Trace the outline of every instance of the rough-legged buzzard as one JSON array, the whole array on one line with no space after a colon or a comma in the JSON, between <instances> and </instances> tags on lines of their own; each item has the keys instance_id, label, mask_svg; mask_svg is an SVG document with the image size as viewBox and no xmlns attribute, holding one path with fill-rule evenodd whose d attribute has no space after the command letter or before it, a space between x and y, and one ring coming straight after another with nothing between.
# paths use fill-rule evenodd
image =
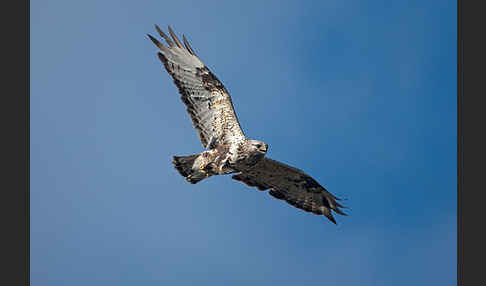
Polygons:
<instances>
[{"instance_id":1,"label":"rough-legged buzzard","mask_svg":"<svg viewBox=\"0 0 486 286\"><path fill-rule=\"evenodd\" d=\"M170 27L168 28L171 39L156 25L156 29L162 38L167 42L167 47L150 35L147 35L159 49L158 56L167 71L172 77L202 142L203 147L209 149L199 154L179 157L173 156L173 164L178 171L188 182L195 184L213 175L234 174L232 178L263 191L268 189L270 195L305 211L325 216L334 223L336 222L330 210L342 215L346 215L339 209L344 207L336 201L341 200L329 192L311 177L300 170L271 159L265 157L268 147L267 143L246 138L239 124L229 93L223 85L207 67L199 59L184 35L182 44Z\"/></svg>"}]
</instances>

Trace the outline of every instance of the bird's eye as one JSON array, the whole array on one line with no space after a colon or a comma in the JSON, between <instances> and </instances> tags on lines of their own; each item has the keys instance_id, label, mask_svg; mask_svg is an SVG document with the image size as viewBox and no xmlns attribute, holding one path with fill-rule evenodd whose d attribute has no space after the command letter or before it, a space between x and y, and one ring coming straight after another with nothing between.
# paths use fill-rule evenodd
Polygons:
<instances>
[{"instance_id":1,"label":"bird's eye","mask_svg":"<svg viewBox=\"0 0 486 286\"><path fill-rule=\"evenodd\" d=\"M262 145L261 144L257 144L256 146L257 148L261 148Z\"/></svg>"}]
</instances>

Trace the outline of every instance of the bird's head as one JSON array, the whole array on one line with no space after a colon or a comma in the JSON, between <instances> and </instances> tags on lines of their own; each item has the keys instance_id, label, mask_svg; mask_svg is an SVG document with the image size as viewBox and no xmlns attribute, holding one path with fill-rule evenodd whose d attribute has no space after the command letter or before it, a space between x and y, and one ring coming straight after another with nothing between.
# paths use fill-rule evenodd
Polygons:
<instances>
[{"instance_id":1,"label":"bird's head","mask_svg":"<svg viewBox=\"0 0 486 286\"><path fill-rule=\"evenodd\" d=\"M268 149L268 145L265 143L261 141L255 140L248 140L248 144L250 148L250 152L255 153L253 154L265 155Z\"/></svg>"}]
</instances>

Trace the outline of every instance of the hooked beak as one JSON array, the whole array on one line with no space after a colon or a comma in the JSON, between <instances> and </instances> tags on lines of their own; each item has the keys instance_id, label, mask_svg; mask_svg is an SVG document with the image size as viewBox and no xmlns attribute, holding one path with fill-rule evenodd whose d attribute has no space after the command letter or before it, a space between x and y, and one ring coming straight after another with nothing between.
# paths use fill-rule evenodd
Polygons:
<instances>
[{"instance_id":1,"label":"hooked beak","mask_svg":"<svg viewBox=\"0 0 486 286\"><path fill-rule=\"evenodd\" d=\"M262 151L267 152L268 148L268 145L266 144L264 144L261 148Z\"/></svg>"}]
</instances>

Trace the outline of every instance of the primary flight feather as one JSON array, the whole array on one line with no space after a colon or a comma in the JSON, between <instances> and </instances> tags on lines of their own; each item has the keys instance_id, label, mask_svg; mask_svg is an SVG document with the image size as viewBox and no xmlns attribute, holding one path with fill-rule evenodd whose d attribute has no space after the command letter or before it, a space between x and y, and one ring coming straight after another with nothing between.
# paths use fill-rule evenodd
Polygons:
<instances>
[{"instance_id":1,"label":"primary flight feather","mask_svg":"<svg viewBox=\"0 0 486 286\"><path fill-rule=\"evenodd\" d=\"M199 154L184 156L173 156L173 164L178 171L189 183L196 184L202 180L214 175L235 174L231 177L261 191L269 190L269 194L278 199L283 200L302 210L327 217L331 222L336 223L331 210L342 215L346 215L340 209L342 205L337 202L338 198L330 193L311 177L300 170L271 159L265 157L268 148L267 144L261 141L246 138L239 124L229 93L216 76L200 61L184 35L182 44L169 25L168 29L170 37L165 34L156 24L155 29L166 42L167 46L163 44L151 35L147 35L159 49L157 54L163 65L174 81L200 138L203 147L209 149Z\"/></svg>"}]
</instances>

